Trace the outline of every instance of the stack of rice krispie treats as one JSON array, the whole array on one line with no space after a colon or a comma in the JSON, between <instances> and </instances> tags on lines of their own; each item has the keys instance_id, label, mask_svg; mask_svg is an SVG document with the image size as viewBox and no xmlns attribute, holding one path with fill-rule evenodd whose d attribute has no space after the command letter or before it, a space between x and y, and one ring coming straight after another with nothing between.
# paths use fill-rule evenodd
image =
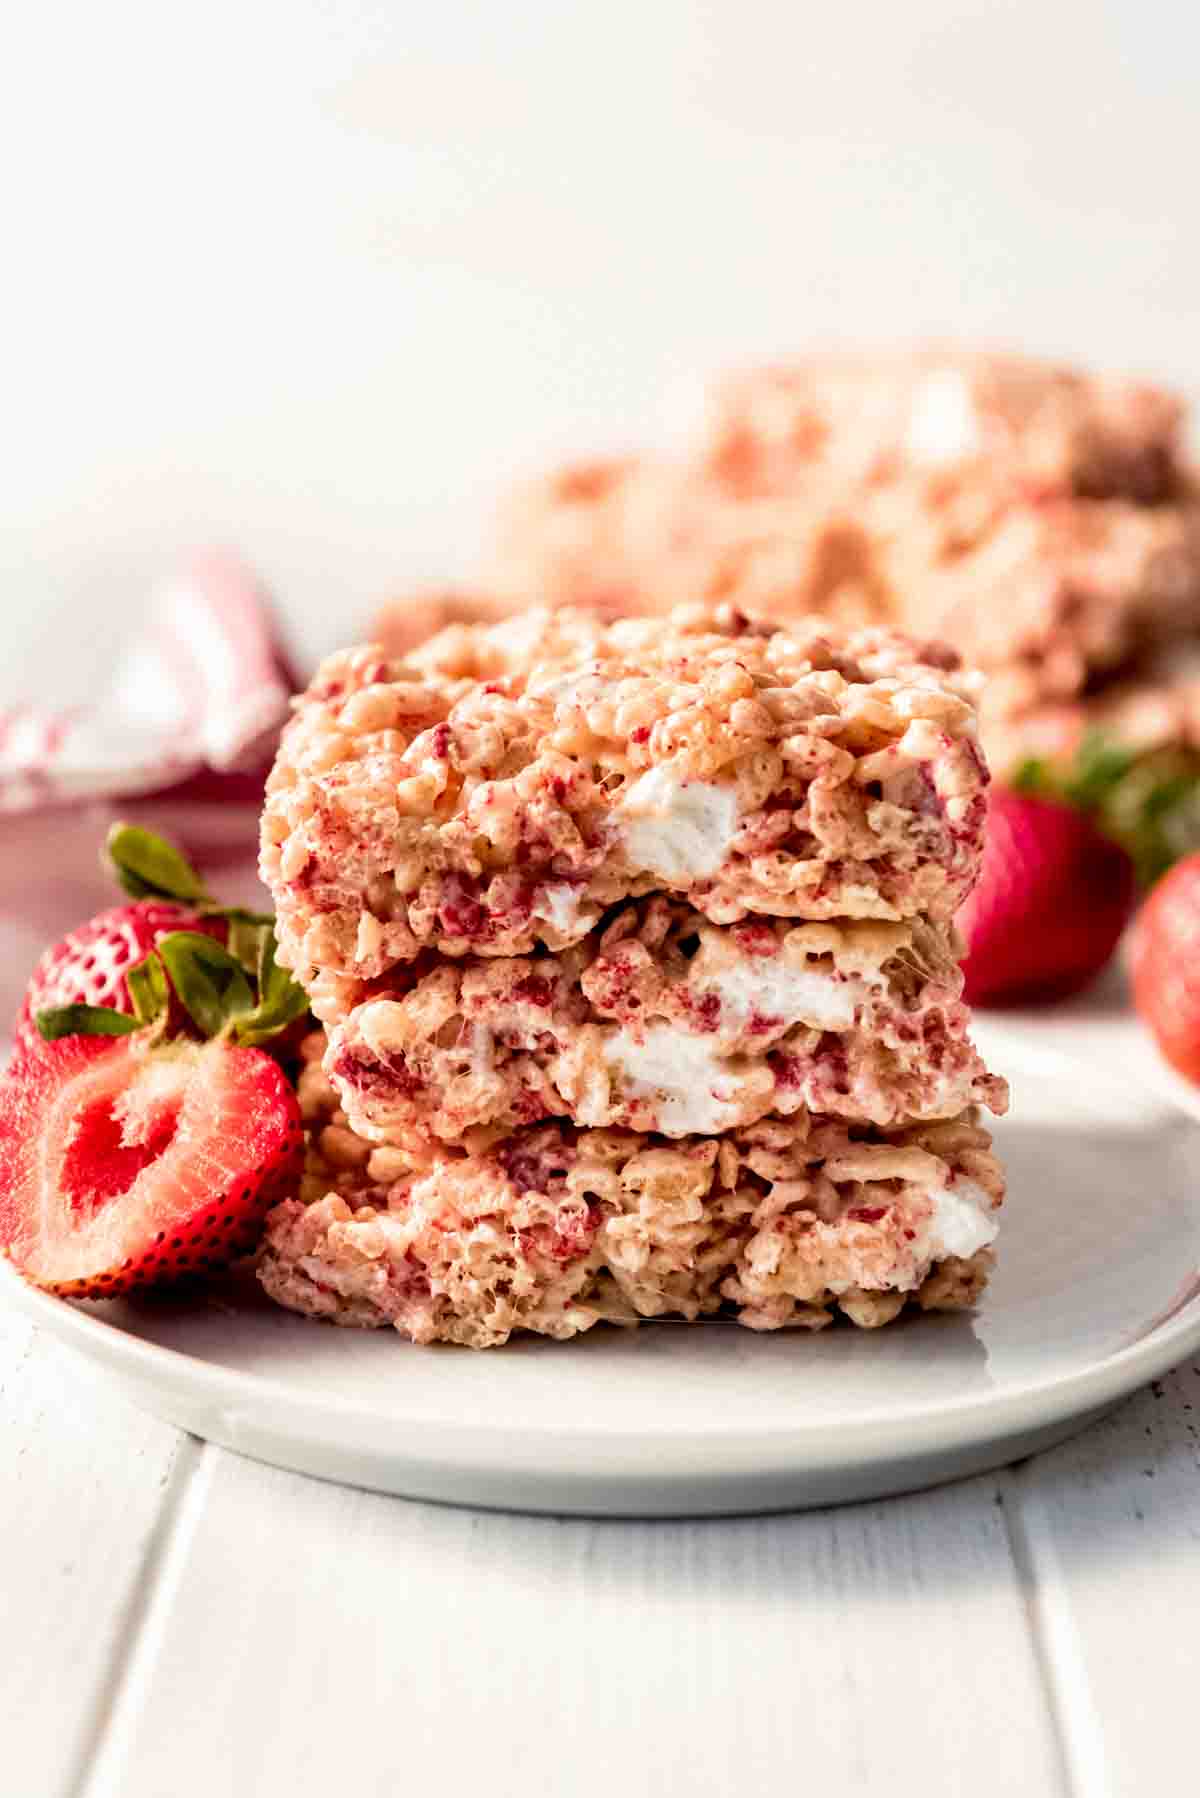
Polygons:
<instances>
[{"instance_id":1,"label":"stack of rice krispie treats","mask_svg":"<svg viewBox=\"0 0 1200 1798\"><path fill-rule=\"evenodd\" d=\"M986 1280L1004 1185L979 1109L1004 1110L1005 1084L985 1069L968 1036L953 916L977 877L988 781L976 737L975 684L951 653L871 628L840 637L815 620L780 628L732 608L612 622L575 610L529 612L500 626L453 625L404 661L367 647L332 657L298 703L267 790L261 869L275 899L281 958L305 986L324 1030L310 1041L301 1094L312 1141L304 1190L270 1215L259 1278L281 1304L347 1324L391 1324L413 1339L492 1346L520 1328L566 1338L600 1321L729 1313L753 1328L887 1323L910 1301L929 1309L969 1306Z\"/></svg>"},{"instance_id":2,"label":"stack of rice krispie treats","mask_svg":"<svg viewBox=\"0 0 1200 1798\"><path fill-rule=\"evenodd\" d=\"M805 356L725 381L713 394L708 425L690 456L674 462L641 457L569 467L517 496L487 581L497 594L641 613L695 598L733 602L778 618L818 612L840 621L885 623L920 634L936 631L989 674L983 735L994 771L1004 775L1030 756L1066 757L1094 726L1141 753L1170 745L1200 748L1200 498L1183 446L1184 408L1176 396L1150 385L1011 356L931 349L913 353Z\"/></svg>"}]
</instances>

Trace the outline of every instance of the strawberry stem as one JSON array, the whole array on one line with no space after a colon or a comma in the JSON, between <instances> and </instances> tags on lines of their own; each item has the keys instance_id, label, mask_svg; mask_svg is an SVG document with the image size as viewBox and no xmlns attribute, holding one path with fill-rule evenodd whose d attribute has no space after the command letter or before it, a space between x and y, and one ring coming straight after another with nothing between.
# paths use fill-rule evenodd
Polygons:
<instances>
[{"instance_id":1,"label":"strawberry stem","mask_svg":"<svg viewBox=\"0 0 1200 1798\"><path fill-rule=\"evenodd\" d=\"M166 972L160 957L153 950L126 973L125 979L136 1016L141 1024L146 1025L153 1023L168 1011L170 991Z\"/></svg>"},{"instance_id":2,"label":"strawberry stem","mask_svg":"<svg viewBox=\"0 0 1200 1798\"><path fill-rule=\"evenodd\" d=\"M198 931L167 932L158 941L158 948L126 975L136 1017L129 1029L159 1021L168 1012L171 986L197 1028L208 1038L227 1034L243 1045L264 1045L309 1011L307 994L277 962L273 915L237 906L223 907L208 891L201 878L177 847L157 834L131 824L116 823L105 841L108 859L125 891L137 898L161 898L187 903L201 917L227 920L227 947ZM74 1016L104 1008L72 1007L63 1010ZM117 1034L120 1026L93 1025Z\"/></svg>"},{"instance_id":3,"label":"strawberry stem","mask_svg":"<svg viewBox=\"0 0 1200 1798\"><path fill-rule=\"evenodd\" d=\"M1137 753L1111 741L1102 730L1089 731L1069 762L1031 758L1021 765L1009 783L1016 791L1056 800L1085 812L1101 832L1122 846L1133 858L1140 885L1147 888L1200 840L1200 757L1195 750L1168 747Z\"/></svg>"},{"instance_id":4,"label":"strawberry stem","mask_svg":"<svg viewBox=\"0 0 1200 1798\"><path fill-rule=\"evenodd\" d=\"M206 1037L216 1037L236 1017L254 1010L255 1001L246 973L239 961L217 942L200 932L180 931L166 933L158 940L158 950L177 994L196 1025Z\"/></svg>"}]
</instances>

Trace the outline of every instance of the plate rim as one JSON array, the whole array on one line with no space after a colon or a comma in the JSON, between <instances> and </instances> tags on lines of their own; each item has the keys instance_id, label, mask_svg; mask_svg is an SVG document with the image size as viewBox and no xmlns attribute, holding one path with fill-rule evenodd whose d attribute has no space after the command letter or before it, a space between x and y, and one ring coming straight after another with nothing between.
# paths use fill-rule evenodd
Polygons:
<instances>
[{"instance_id":1,"label":"plate rim","mask_svg":"<svg viewBox=\"0 0 1200 1798\"><path fill-rule=\"evenodd\" d=\"M1180 1297L1161 1320L1134 1341L1082 1366L1011 1385L906 1404L899 1410L885 1403L848 1419L798 1420L781 1429L724 1417L710 1428L695 1426L670 1433L673 1449L770 1443L792 1453L833 1443L848 1457L855 1444L874 1441L882 1460L889 1451L877 1442L881 1431L891 1437L894 1456L896 1425L936 1438L952 1427L956 1445L1053 1424L1112 1405L1200 1349L1200 1267L1181 1272ZM385 1416L369 1398L306 1392L279 1375L228 1367L141 1336L72 1302L30 1285L0 1250L0 1294L65 1346L121 1376L161 1389L165 1385L211 1403L271 1401L294 1417L330 1427L339 1419L372 1420L390 1431L411 1431L413 1454L420 1449L416 1439L465 1433L479 1445L502 1438L593 1446L645 1440L645 1431L627 1431L591 1421L581 1425L573 1411L564 1418L516 1425L484 1415L467 1418L433 1417L392 1407ZM1200 1123L1200 1095L1178 1089L1173 1080L1126 1068L1120 1075L1057 1043L1031 1042L1018 1027L1010 1032L1002 1023L998 1031L1026 1061L1087 1068L1091 1079L1128 1090L1130 1083L1195 1123ZM548 1350L572 1348L569 1343L547 1345ZM442 1353L460 1352L434 1345Z\"/></svg>"},{"instance_id":2,"label":"plate rim","mask_svg":"<svg viewBox=\"0 0 1200 1798\"><path fill-rule=\"evenodd\" d=\"M582 1443L627 1436L641 1440L644 1432L624 1432L593 1422L581 1427L572 1418L514 1426L485 1416L468 1419L434 1418L393 1410L384 1418L375 1404L354 1395L334 1398L301 1391L284 1379L248 1370L234 1370L131 1333L66 1301L30 1286L7 1261L0 1259L0 1284L34 1322L44 1324L58 1341L119 1373L160 1386L184 1387L214 1404L242 1399L272 1400L296 1414L330 1422L343 1416L429 1434L467 1430L478 1439L512 1437ZM939 1425L984 1426L1015 1409L1022 1412L1021 1425L1049 1422L1114 1402L1168 1370L1200 1346L1200 1295L1198 1291L1166 1322L1135 1343L1082 1367L1023 1384L890 1409L861 1412L851 1419L815 1422L801 1419L784 1430L725 1419L710 1429L695 1427L670 1433L671 1444L742 1444L765 1439L796 1444L832 1439L849 1446L852 1438L899 1424L935 1431Z\"/></svg>"}]
</instances>

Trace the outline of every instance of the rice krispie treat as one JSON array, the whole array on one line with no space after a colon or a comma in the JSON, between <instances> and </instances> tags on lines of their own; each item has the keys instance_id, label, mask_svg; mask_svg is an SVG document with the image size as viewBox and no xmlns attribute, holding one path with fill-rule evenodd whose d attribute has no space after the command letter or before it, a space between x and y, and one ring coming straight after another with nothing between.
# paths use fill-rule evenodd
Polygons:
<instances>
[{"instance_id":1,"label":"rice krispie treat","mask_svg":"<svg viewBox=\"0 0 1200 1798\"><path fill-rule=\"evenodd\" d=\"M512 1129L552 1116L590 1127L620 1126L675 1137L718 1134L767 1116L811 1112L883 1126L956 1115L975 1103L1005 1109L1005 1083L987 1073L969 1039L956 938L923 920L791 924L769 918L716 927L684 904L658 896L628 904L582 943L556 955L413 963L407 989L363 1002L331 1033L326 1068L352 1129L368 1141L420 1148L432 1137L453 1143L480 1124Z\"/></svg>"},{"instance_id":2,"label":"rice krispie treat","mask_svg":"<svg viewBox=\"0 0 1200 1798\"><path fill-rule=\"evenodd\" d=\"M547 513L540 539L532 506L524 545L509 550L493 577L501 584L520 576L526 592L549 604L606 603L631 613L654 613L686 599L726 603L775 620L815 613L850 627L874 624L947 637L969 662L989 673L985 717L1007 718L1034 704L1083 694L1156 644L1200 636L1200 503L1188 495L1169 505L1143 506L1124 499L1090 500L1025 493L991 470L961 470L930 480L885 482L854 495L822 483L786 495L742 496L696 470L668 482L647 465L654 501L652 530L635 529L638 477L629 473L604 503L604 519L573 509L574 551L555 541L566 522Z\"/></svg>"},{"instance_id":3,"label":"rice krispie treat","mask_svg":"<svg viewBox=\"0 0 1200 1798\"><path fill-rule=\"evenodd\" d=\"M388 657L401 657L424 644L428 639L450 626L496 623L510 608L494 593L482 593L456 588L432 588L407 593L387 603L377 612L372 625L372 640L379 641Z\"/></svg>"},{"instance_id":4,"label":"rice krispie treat","mask_svg":"<svg viewBox=\"0 0 1200 1798\"><path fill-rule=\"evenodd\" d=\"M1121 499L1138 508L1185 497L1190 484L1181 459L1182 404L1161 388L1012 356L931 349L915 352L816 355L738 374L717 386L707 438L688 463L629 457L576 464L521 490L504 512L493 582L504 591L559 604L608 604L626 611L657 611L680 600L728 600L783 616L823 609L822 596L857 587L860 617L890 616L913 629L905 598L870 590L887 572L867 570L871 538L887 526L888 496L900 496L910 527L927 507L953 521L947 536L977 540L1000 512L1057 499ZM853 528L863 507L874 514L869 539L855 547ZM804 549L813 532L833 533L821 548Z\"/></svg>"},{"instance_id":5,"label":"rice krispie treat","mask_svg":"<svg viewBox=\"0 0 1200 1798\"><path fill-rule=\"evenodd\" d=\"M926 504L879 533L881 564L909 629L942 628L969 661L989 674L985 705L989 720L1011 717L1039 703L1082 696L1163 641L1200 630L1200 506L1136 507L1124 501L1055 501L1036 504L1022 501L1005 506L975 535L963 529L951 505Z\"/></svg>"},{"instance_id":6,"label":"rice krispie treat","mask_svg":"<svg viewBox=\"0 0 1200 1798\"><path fill-rule=\"evenodd\" d=\"M844 491L976 464L1039 497L1124 498L1153 505L1176 495L1180 481L1182 406L1176 396L1154 385L1011 355L934 347L919 350L857 354L823 353L737 374L717 387L708 458L725 485L744 496L792 492L799 480L830 478Z\"/></svg>"},{"instance_id":7,"label":"rice krispie treat","mask_svg":"<svg viewBox=\"0 0 1200 1798\"><path fill-rule=\"evenodd\" d=\"M512 607L534 602L549 607L581 607L609 616L659 614L678 604L720 599L708 577L714 538L711 482L694 480L686 466L644 456L580 462L524 484L504 502L497 520L495 550L486 572L489 586Z\"/></svg>"},{"instance_id":8,"label":"rice krispie treat","mask_svg":"<svg viewBox=\"0 0 1200 1798\"><path fill-rule=\"evenodd\" d=\"M748 612L780 620L814 613L850 628L878 624L921 634L940 633L990 678L985 694L985 720L1008 717L1044 700L1074 697L1159 643L1200 634L1200 505L1192 503L1150 508L1123 501L1034 500L979 482L945 481L932 488L907 485L876 491L853 505L816 496L734 500L722 491L679 481L673 492L682 509L672 530L661 512L659 545L618 549L615 530L596 548L584 534L576 544L577 569L560 557L548 563L533 539L518 566L527 591L552 604L610 602L631 613L653 613L687 598L735 604Z\"/></svg>"},{"instance_id":9,"label":"rice krispie treat","mask_svg":"<svg viewBox=\"0 0 1200 1798\"><path fill-rule=\"evenodd\" d=\"M404 663L368 647L329 658L298 703L267 787L261 868L277 909L281 959L307 988L318 1016L334 1024L425 948L450 956L523 956L539 944L557 953L584 939L611 905L654 891L673 892L714 923L731 924L749 916L950 920L976 877L984 829L986 770L977 746L973 679L960 674L952 653L873 630L835 642L812 620L780 629L727 610L682 609L663 620L603 621L582 613L536 613L494 628L452 627Z\"/></svg>"},{"instance_id":10,"label":"rice krispie treat","mask_svg":"<svg viewBox=\"0 0 1200 1798\"><path fill-rule=\"evenodd\" d=\"M444 1340L482 1348L502 1343L518 1328L565 1339L598 1323L670 1315L691 1319L725 1310L750 1328L823 1327L837 1311L865 1328L890 1322L910 1300L929 1310L971 1306L986 1282L1004 1184L986 1133L968 1112L959 1118L886 1132L806 1116L762 1121L722 1136L670 1143L629 1130L584 1130L553 1122L505 1135L480 1131L470 1151L391 1173L404 1159L398 1150L375 1150L357 1171L344 1169L323 1197L288 1199L270 1214L259 1269L261 1284L278 1303L340 1324L392 1326L419 1343Z\"/></svg>"},{"instance_id":11,"label":"rice krispie treat","mask_svg":"<svg viewBox=\"0 0 1200 1798\"><path fill-rule=\"evenodd\" d=\"M512 510L490 577L499 587L559 605L603 600L632 612L657 612L681 599L728 603L777 619L815 612L846 625L880 623L922 635L941 634L990 677L984 699L983 736L996 771L1003 772L1010 723L1041 707L1077 703L1089 713L1105 687L1158 647L1177 648L1200 641L1200 498L1182 452L1182 405L1160 388L1012 357L932 350L916 354L811 357L737 377L718 390L711 433L686 463L627 460L572 469L525 491Z\"/></svg>"}]
</instances>

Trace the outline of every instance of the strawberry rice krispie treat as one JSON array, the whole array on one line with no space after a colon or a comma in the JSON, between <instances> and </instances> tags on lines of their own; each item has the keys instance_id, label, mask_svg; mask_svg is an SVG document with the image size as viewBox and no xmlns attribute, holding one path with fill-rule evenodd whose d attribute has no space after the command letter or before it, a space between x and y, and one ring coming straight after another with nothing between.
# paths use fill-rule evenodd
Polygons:
<instances>
[{"instance_id":1,"label":"strawberry rice krispie treat","mask_svg":"<svg viewBox=\"0 0 1200 1798\"><path fill-rule=\"evenodd\" d=\"M1094 375L1038 359L989 352L933 347L910 351L816 354L734 374L716 386L707 454L729 487L745 496L790 492L806 474L833 478L843 491L976 464L989 480L1000 478L1040 497L1123 498L1148 506L1173 498L1180 492L1183 406L1176 396L1152 384L1110 375Z\"/></svg>"},{"instance_id":2,"label":"strawberry rice krispie treat","mask_svg":"<svg viewBox=\"0 0 1200 1798\"><path fill-rule=\"evenodd\" d=\"M715 926L684 904L659 896L618 907L607 923L562 954L413 963L407 988L363 1002L332 1032L325 1066L352 1128L365 1140L428 1150L431 1138L454 1143L478 1125L513 1129L551 1116L592 1128L616 1125L675 1138L719 1134L769 1115L790 1116L801 1110L883 1127L958 1114L976 1103L1004 1110L1006 1086L986 1071L968 1037L956 938L923 920L806 923L760 918L727 927Z\"/></svg>"},{"instance_id":3,"label":"strawberry rice krispie treat","mask_svg":"<svg viewBox=\"0 0 1200 1798\"><path fill-rule=\"evenodd\" d=\"M344 1324L392 1326L415 1341L496 1346L518 1328L565 1339L600 1322L726 1314L753 1328L888 1323L904 1309L969 1307L986 1282L1004 1184L978 1113L1008 1101L970 1042L953 914L979 871L987 774L975 741L974 684L948 652L872 629L840 639L810 622L782 629L726 609L684 608L661 620L611 622L576 610L530 613L501 629L455 625L400 662L373 648L332 657L299 702L270 783L261 864L277 904L280 950L329 1028L306 1040L299 1096L309 1146L300 1190L270 1213L258 1270L267 1293L287 1307Z\"/></svg>"},{"instance_id":4,"label":"strawberry rice krispie treat","mask_svg":"<svg viewBox=\"0 0 1200 1798\"><path fill-rule=\"evenodd\" d=\"M950 920L975 879L984 826L987 773L976 743L975 686L949 651L874 630L835 640L811 620L780 628L729 609L681 608L665 619L604 622L588 613L533 613L500 627L451 627L407 661L390 661L373 647L330 657L298 703L267 787L261 870L277 906L281 962L294 970L324 1022L336 1023L427 950L449 958L561 953L595 930L609 907L649 893L670 892L717 925L752 917Z\"/></svg>"},{"instance_id":5,"label":"strawberry rice krispie treat","mask_svg":"<svg viewBox=\"0 0 1200 1798\"><path fill-rule=\"evenodd\" d=\"M925 1310L970 1307L987 1281L1004 1182L985 1133L971 1115L889 1131L799 1116L763 1121L722 1135L672 1141L628 1130L582 1130L555 1121L514 1132L476 1131L457 1151L420 1164L393 1149L348 1148L337 1123L320 1124L321 1109L334 1118L333 1095L317 1073L305 1094L314 1144L302 1194L277 1206L269 1218L258 1276L270 1296L292 1309L340 1324L393 1327L415 1341L495 1347L520 1328L563 1339L606 1321L627 1324L666 1314L690 1319L725 1311L753 1329L822 1328L838 1313L864 1328L888 1323L910 1302Z\"/></svg>"},{"instance_id":6,"label":"strawberry rice krispie treat","mask_svg":"<svg viewBox=\"0 0 1200 1798\"><path fill-rule=\"evenodd\" d=\"M372 623L371 639L380 642L389 657L401 657L424 644L428 639L451 625L494 623L506 616L510 607L495 593L485 594L454 588L433 588L409 592L389 602L378 611Z\"/></svg>"}]
</instances>

